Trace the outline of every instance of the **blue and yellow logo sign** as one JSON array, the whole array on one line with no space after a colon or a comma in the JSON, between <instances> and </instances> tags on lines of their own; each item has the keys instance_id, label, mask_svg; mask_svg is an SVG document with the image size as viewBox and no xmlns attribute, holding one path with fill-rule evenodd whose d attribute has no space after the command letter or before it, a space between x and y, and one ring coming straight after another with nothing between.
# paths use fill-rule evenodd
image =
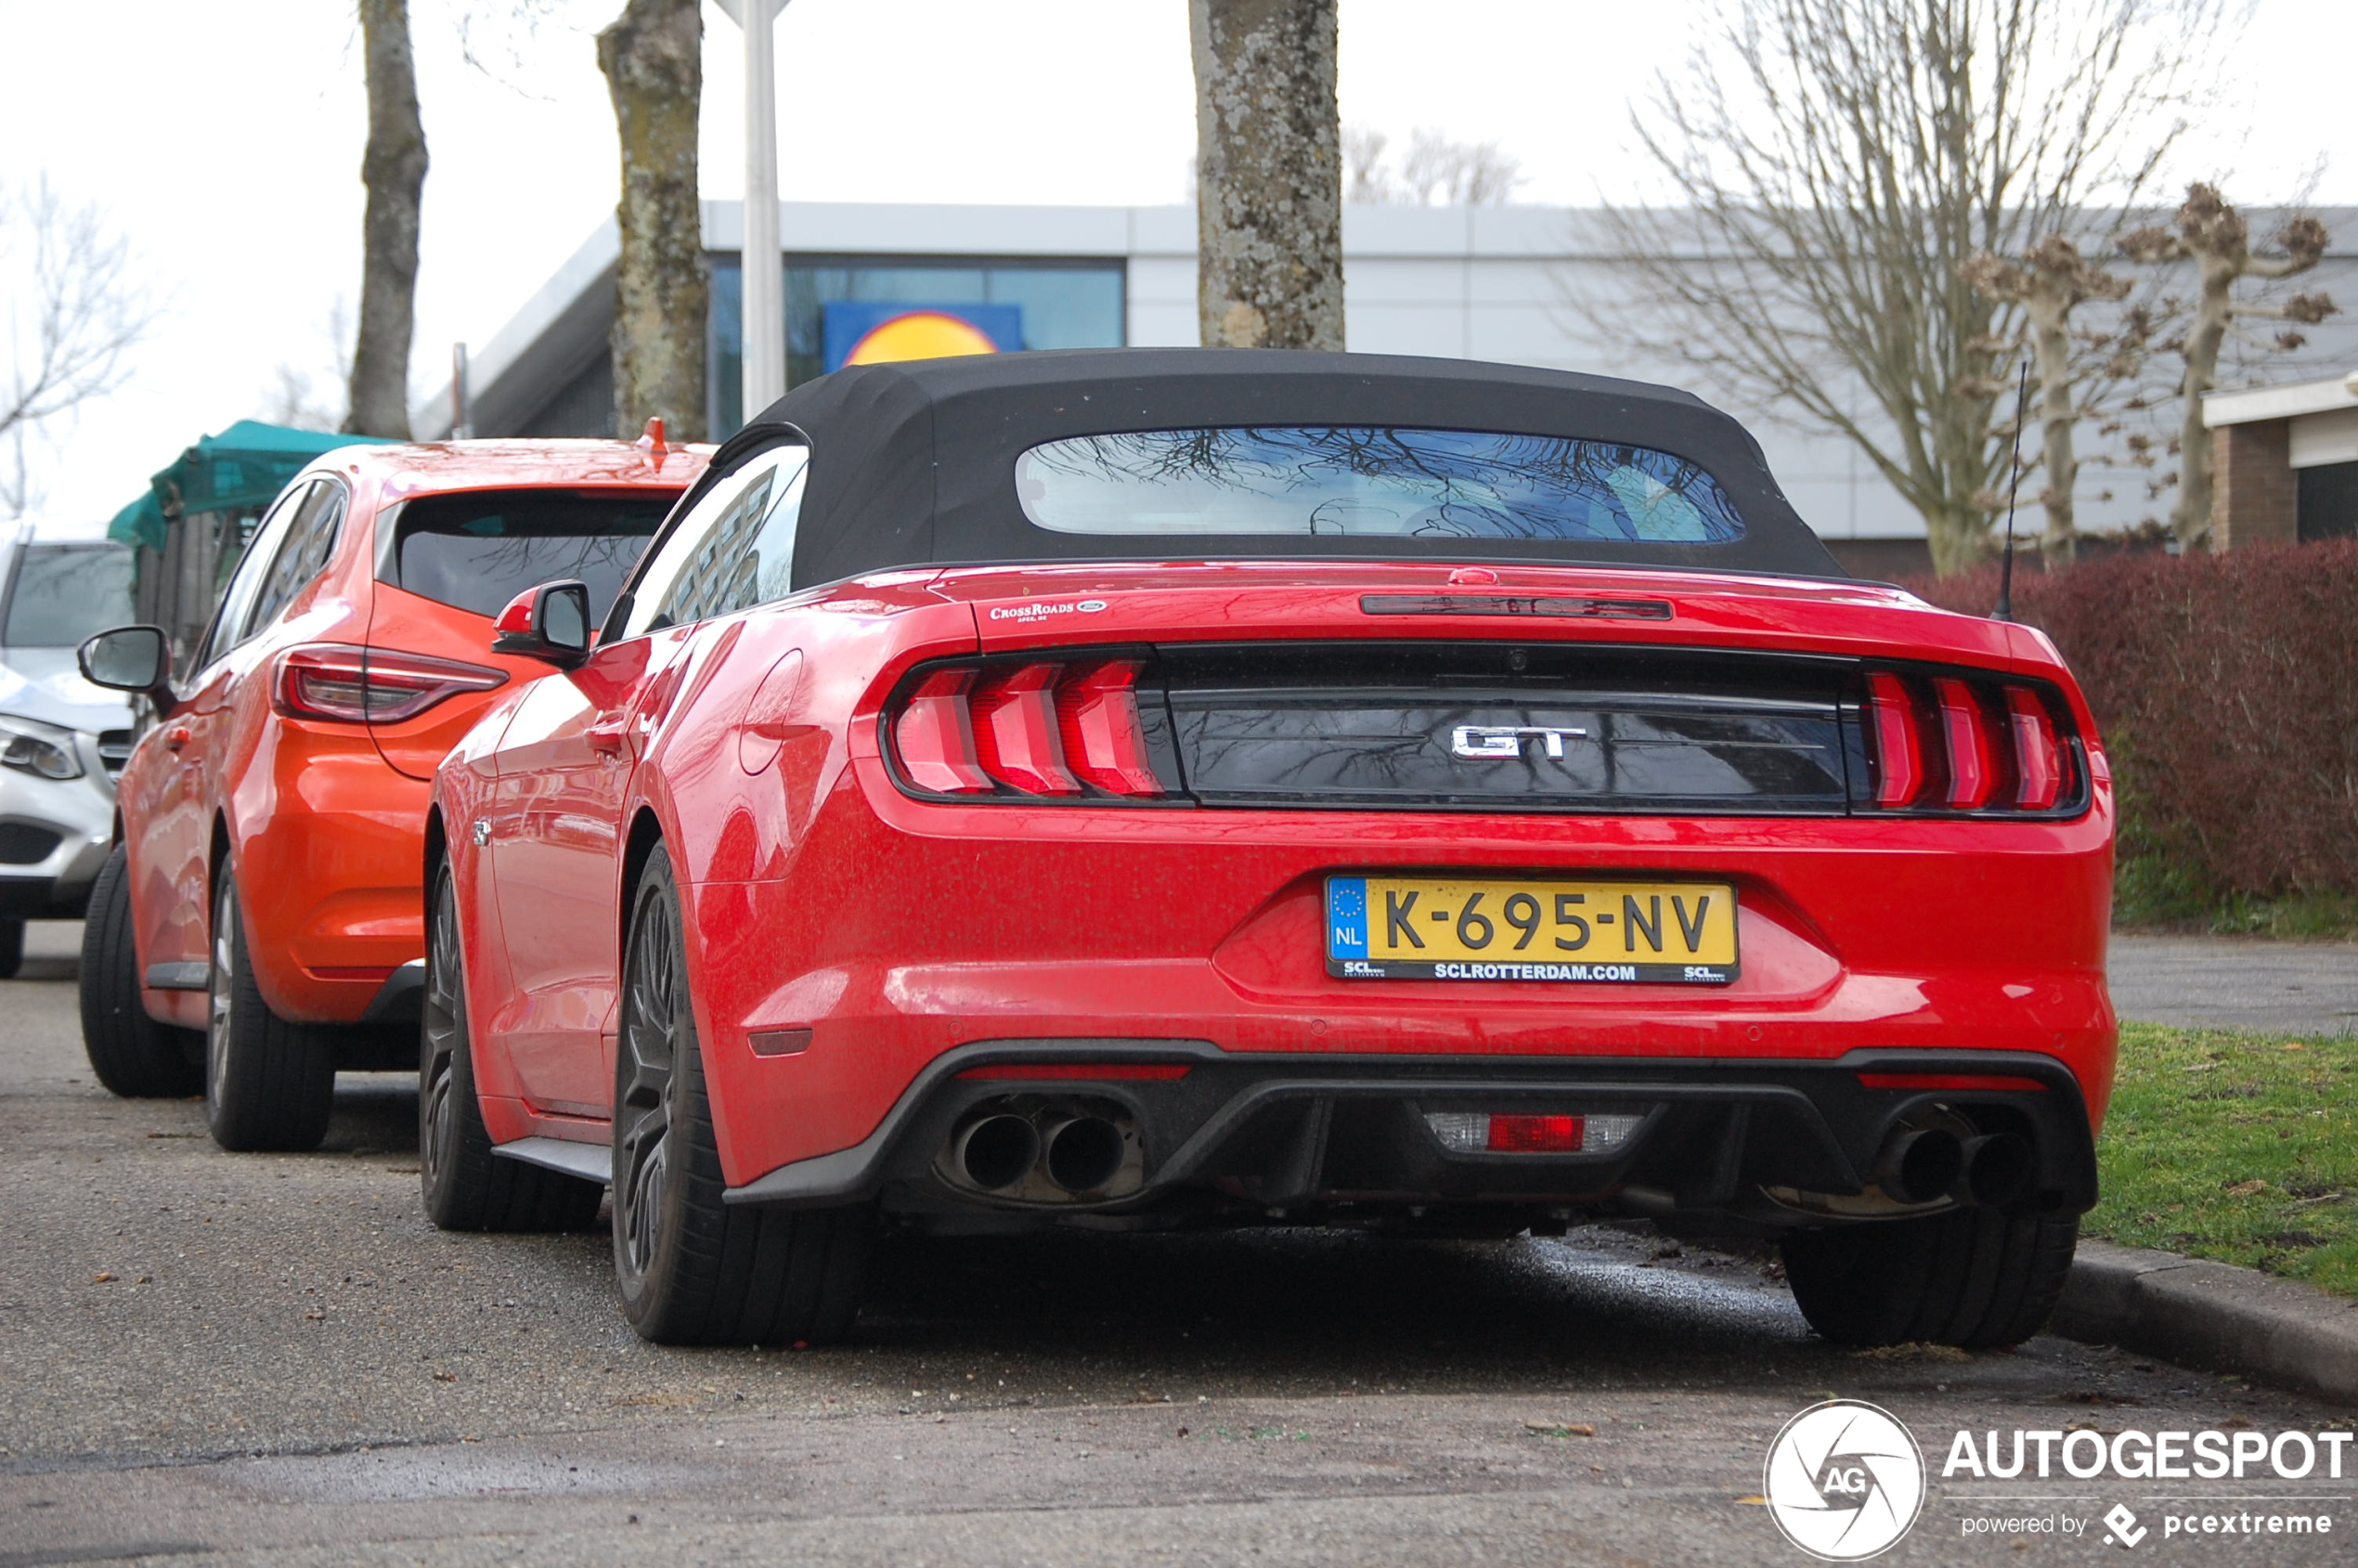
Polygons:
<instances>
[{"instance_id":1,"label":"blue and yellow logo sign","mask_svg":"<svg viewBox=\"0 0 2358 1568\"><path fill-rule=\"evenodd\" d=\"M823 304L823 364L829 371L849 365L900 361L1020 350L1023 345L1020 306L991 304L933 305L900 302L829 301Z\"/></svg>"}]
</instances>

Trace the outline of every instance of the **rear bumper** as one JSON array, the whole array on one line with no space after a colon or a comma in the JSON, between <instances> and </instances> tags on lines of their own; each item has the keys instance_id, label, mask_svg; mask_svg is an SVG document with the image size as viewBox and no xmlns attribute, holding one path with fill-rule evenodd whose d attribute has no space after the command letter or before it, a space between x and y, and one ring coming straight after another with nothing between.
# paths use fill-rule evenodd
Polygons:
<instances>
[{"instance_id":1,"label":"rear bumper","mask_svg":"<svg viewBox=\"0 0 2358 1568\"><path fill-rule=\"evenodd\" d=\"M2073 1074L2056 1058L2034 1053L1860 1049L1829 1061L1234 1054L1199 1040L978 1041L946 1053L918 1076L868 1138L849 1148L788 1164L727 1193L730 1202L815 1206L875 1199L903 1211L1055 1214L1227 1211L1336 1218L1445 1205L1534 1218L1568 1210L1627 1212L1774 1230L1892 1214L1871 1191L1877 1153L1897 1129L1932 1116L1956 1117L1977 1133L2015 1133L2036 1151L2027 1200L2055 1212L2082 1212L2095 1202L2096 1180L2088 1111ZM947 1153L961 1130L1000 1110L1047 1118L1093 1113L1119 1120L1135 1137L1137 1171L1120 1196L1045 1200L984 1192L960 1181ZM1429 1128L1428 1111L1634 1115L1642 1119L1629 1142L1601 1155L1451 1154ZM1863 1075L1900 1075L1916 1082L1873 1087ZM1983 1079L1972 1087L1922 1080Z\"/></svg>"}]
</instances>

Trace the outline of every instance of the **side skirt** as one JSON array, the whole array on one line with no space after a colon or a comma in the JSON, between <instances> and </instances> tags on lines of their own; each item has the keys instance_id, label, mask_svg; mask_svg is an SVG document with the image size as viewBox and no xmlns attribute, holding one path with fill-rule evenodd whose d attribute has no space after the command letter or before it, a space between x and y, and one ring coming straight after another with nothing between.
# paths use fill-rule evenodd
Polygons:
<instances>
[{"instance_id":1,"label":"side skirt","mask_svg":"<svg viewBox=\"0 0 2358 1568\"><path fill-rule=\"evenodd\" d=\"M494 1146L492 1154L547 1168L603 1185L611 1182L611 1150L607 1146L534 1136Z\"/></svg>"}]
</instances>

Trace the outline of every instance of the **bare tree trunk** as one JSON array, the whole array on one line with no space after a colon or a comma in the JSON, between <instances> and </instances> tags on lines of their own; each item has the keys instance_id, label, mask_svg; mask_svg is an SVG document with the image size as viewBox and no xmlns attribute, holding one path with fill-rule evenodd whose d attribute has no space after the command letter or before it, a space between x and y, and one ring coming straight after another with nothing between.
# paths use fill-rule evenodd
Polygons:
<instances>
[{"instance_id":1,"label":"bare tree trunk","mask_svg":"<svg viewBox=\"0 0 2358 1568\"><path fill-rule=\"evenodd\" d=\"M1338 350L1344 348L1343 270L1341 230L1341 167L1337 95L1337 0L1189 0L1198 123L1199 328L1203 345Z\"/></svg>"},{"instance_id":2,"label":"bare tree trunk","mask_svg":"<svg viewBox=\"0 0 2358 1568\"><path fill-rule=\"evenodd\" d=\"M2041 451L2046 481L2041 496L2048 524L2040 547L2049 568L2069 565L2076 560L2076 509L2074 493L2079 468L2073 435L2080 414L2075 404L2066 305L2054 297L2034 295L2027 304L2041 392Z\"/></svg>"},{"instance_id":3,"label":"bare tree trunk","mask_svg":"<svg viewBox=\"0 0 2358 1568\"><path fill-rule=\"evenodd\" d=\"M2203 395L2216 385L2217 366L2232 316L2232 289L2240 272L2234 256L2208 252L2196 256L2200 276L2193 323L2185 341L2180 434L2180 486L2170 521L2183 549L2208 548L2211 535L2213 482L2209 431L2205 419Z\"/></svg>"},{"instance_id":4,"label":"bare tree trunk","mask_svg":"<svg viewBox=\"0 0 2358 1568\"><path fill-rule=\"evenodd\" d=\"M598 55L616 113L621 152L621 196L617 211L621 247L612 350L617 433L628 437L650 417L662 417L672 439L703 439L706 426L706 360L709 289L703 247L698 186L698 119L701 90L701 19L698 0L629 0L619 18L598 35Z\"/></svg>"},{"instance_id":5,"label":"bare tree trunk","mask_svg":"<svg viewBox=\"0 0 2358 1568\"><path fill-rule=\"evenodd\" d=\"M361 171L368 194L364 221L364 266L357 337L349 381L349 410L343 428L348 433L407 439L410 433L408 399L422 188L429 162L415 85L407 0L358 0L364 45L369 130Z\"/></svg>"}]
</instances>

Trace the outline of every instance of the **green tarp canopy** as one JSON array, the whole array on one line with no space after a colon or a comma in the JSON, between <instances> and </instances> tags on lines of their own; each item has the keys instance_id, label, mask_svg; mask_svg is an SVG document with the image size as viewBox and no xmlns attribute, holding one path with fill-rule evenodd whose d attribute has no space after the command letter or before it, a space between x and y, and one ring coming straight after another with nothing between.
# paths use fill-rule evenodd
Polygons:
<instances>
[{"instance_id":1,"label":"green tarp canopy","mask_svg":"<svg viewBox=\"0 0 2358 1568\"><path fill-rule=\"evenodd\" d=\"M242 420L187 448L174 463L152 476L149 490L116 514L107 530L110 538L162 551L167 538L166 502L176 499L179 513L256 512L268 503L304 466L321 454L343 446L381 443L380 438L294 429Z\"/></svg>"}]
</instances>

